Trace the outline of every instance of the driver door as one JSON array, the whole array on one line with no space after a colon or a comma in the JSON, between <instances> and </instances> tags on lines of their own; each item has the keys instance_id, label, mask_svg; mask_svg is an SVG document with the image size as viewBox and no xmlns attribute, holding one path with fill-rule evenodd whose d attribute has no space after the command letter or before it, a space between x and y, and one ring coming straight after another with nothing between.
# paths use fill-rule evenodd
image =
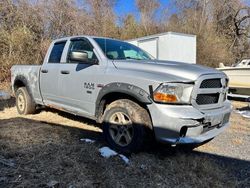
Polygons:
<instances>
[{"instance_id":1,"label":"driver door","mask_svg":"<svg viewBox=\"0 0 250 188\"><path fill-rule=\"evenodd\" d=\"M76 114L84 115L93 116L95 111L95 100L97 96L96 81L96 74L101 71L98 64L96 63L98 60L93 50L93 46L91 44L87 39L83 38L74 39L70 41L69 48L65 63L61 64L59 73L59 88L64 108ZM73 52L78 52L81 51L87 53L88 55L86 62L77 61L70 59L70 54Z\"/></svg>"}]
</instances>

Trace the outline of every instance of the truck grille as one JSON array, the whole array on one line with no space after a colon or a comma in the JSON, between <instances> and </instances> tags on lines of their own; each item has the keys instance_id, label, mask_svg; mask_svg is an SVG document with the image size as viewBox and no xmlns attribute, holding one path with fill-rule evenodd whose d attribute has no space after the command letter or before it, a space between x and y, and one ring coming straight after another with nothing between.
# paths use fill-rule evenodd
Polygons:
<instances>
[{"instance_id":1,"label":"truck grille","mask_svg":"<svg viewBox=\"0 0 250 188\"><path fill-rule=\"evenodd\" d=\"M215 75L206 75L201 77L196 81L195 85L196 85L193 92L193 100L192 104L202 109L214 108L222 106L222 103L226 100L227 84L227 78L223 75L217 74L213 74Z\"/></svg>"},{"instance_id":2,"label":"truck grille","mask_svg":"<svg viewBox=\"0 0 250 188\"><path fill-rule=\"evenodd\" d=\"M213 104L218 103L219 99L219 94L198 94L196 99L196 103L199 105Z\"/></svg>"},{"instance_id":3,"label":"truck grille","mask_svg":"<svg viewBox=\"0 0 250 188\"><path fill-rule=\"evenodd\" d=\"M222 87L221 80L222 79L205 79L207 80L203 80L200 86L200 88L221 88Z\"/></svg>"}]
</instances>

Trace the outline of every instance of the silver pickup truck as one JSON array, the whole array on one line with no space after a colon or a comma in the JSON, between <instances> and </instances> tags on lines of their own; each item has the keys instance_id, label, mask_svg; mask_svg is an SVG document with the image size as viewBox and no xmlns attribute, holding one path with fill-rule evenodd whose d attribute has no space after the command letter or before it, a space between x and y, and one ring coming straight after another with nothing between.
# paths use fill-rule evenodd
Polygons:
<instances>
[{"instance_id":1,"label":"silver pickup truck","mask_svg":"<svg viewBox=\"0 0 250 188\"><path fill-rule=\"evenodd\" d=\"M224 73L207 67L176 62L161 61L153 59L149 54L137 47L128 43L113 39L88 36L75 36L60 39L53 41L48 50L42 66L15 65L11 69L12 88L16 98L16 104L19 114L32 114L40 106L47 106L95 120L102 125L104 136L109 146L121 152L133 152L139 150L149 137L154 137L157 141L172 144L202 144L212 139L228 127L230 115L232 109L231 104L227 99L228 79Z\"/></svg>"}]
</instances>

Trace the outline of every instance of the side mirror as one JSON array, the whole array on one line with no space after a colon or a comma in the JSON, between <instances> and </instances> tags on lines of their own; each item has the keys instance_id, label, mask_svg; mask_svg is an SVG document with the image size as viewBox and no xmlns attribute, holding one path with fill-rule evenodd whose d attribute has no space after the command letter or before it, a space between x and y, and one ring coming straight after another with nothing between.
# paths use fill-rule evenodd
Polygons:
<instances>
[{"instance_id":1,"label":"side mirror","mask_svg":"<svg viewBox=\"0 0 250 188\"><path fill-rule=\"evenodd\" d=\"M73 51L72 53L71 51L69 58L71 59L69 60L75 61L84 62L88 61L88 56L87 52L81 51Z\"/></svg>"}]
</instances>

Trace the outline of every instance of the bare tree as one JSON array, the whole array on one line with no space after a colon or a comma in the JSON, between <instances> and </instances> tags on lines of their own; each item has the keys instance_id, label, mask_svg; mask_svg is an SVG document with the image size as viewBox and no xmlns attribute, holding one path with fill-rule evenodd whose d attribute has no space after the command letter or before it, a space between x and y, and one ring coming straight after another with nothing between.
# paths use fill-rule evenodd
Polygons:
<instances>
[{"instance_id":1,"label":"bare tree","mask_svg":"<svg viewBox=\"0 0 250 188\"><path fill-rule=\"evenodd\" d=\"M52 39L57 38L62 36L83 34L105 36L124 39L134 38L159 32L172 31L194 34L197 35L197 45L198 63L215 67L221 62L230 64L236 60L250 55L250 7L241 0L171 0L175 12L168 11L169 7L160 6L160 0L136 0L136 5L139 12L139 19L132 13L127 15L123 18L122 22L118 22L118 17L115 13L114 8L116 4L116 0L43 0L36 1L32 0L5 0L0 2L0 75L0 82L9 79L9 73L10 67L14 64L41 63L48 46Z\"/></svg>"},{"instance_id":2,"label":"bare tree","mask_svg":"<svg viewBox=\"0 0 250 188\"><path fill-rule=\"evenodd\" d=\"M244 35L245 37L250 38L250 7L242 7L244 8L240 8L236 13L234 18L235 34L238 36Z\"/></svg>"},{"instance_id":3,"label":"bare tree","mask_svg":"<svg viewBox=\"0 0 250 188\"><path fill-rule=\"evenodd\" d=\"M136 3L140 13L141 22L141 26L142 25L146 35L151 34L155 31L152 31L156 28L155 19L156 10L158 9L160 5L159 0L136 0Z\"/></svg>"},{"instance_id":4,"label":"bare tree","mask_svg":"<svg viewBox=\"0 0 250 188\"><path fill-rule=\"evenodd\" d=\"M238 59L240 59L244 57L245 56L249 56L250 54L248 48L249 50L250 43L249 45L250 35L250 7L243 7L239 9L238 10L233 18L234 24L234 39L232 45L234 52L237 56Z\"/></svg>"},{"instance_id":5,"label":"bare tree","mask_svg":"<svg viewBox=\"0 0 250 188\"><path fill-rule=\"evenodd\" d=\"M123 24L120 30L121 35L121 39L131 39L137 37L141 36L140 35L140 30L138 28L138 23L137 23L135 18L134 15L130 14L128 14L123 20Z\"/></svg>"},{"instance_id":6,"label":"bare tree","mask_svg":"<svg viewBox=\"0 0 250 188\"><path fill-rule=\"evenodd\" d=\"M90 10L89 13L90 17L91 27L93 34L97 35L104 36L114 37L118 35L118 28L116 24L116 16L114 13L113 8L115 4L115 0L85 0L85 1L89 6Z\"/></svg>"}]
</instances>

